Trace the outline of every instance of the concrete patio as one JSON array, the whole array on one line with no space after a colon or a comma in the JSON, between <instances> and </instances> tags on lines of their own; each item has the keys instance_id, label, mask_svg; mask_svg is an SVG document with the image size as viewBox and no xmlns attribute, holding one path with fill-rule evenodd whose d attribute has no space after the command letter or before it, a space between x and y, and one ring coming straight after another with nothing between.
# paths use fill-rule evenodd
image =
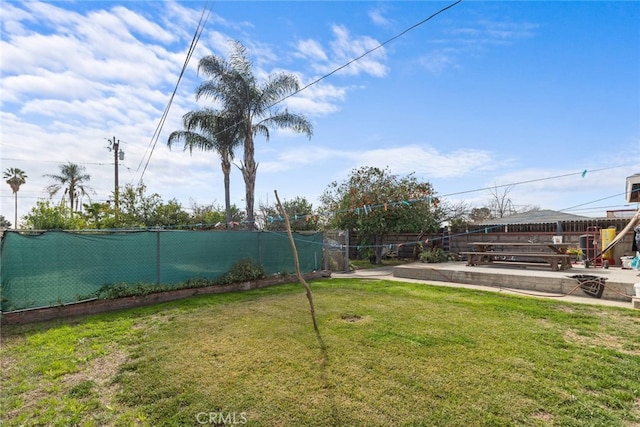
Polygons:
<instances>
[{"instance_id":1,"label":"concrete patio","mask_svg":"<svg viewBox=\"0 0 640 427\"><path fill-rule=\"evenodd\" d=\"M442 286L464 287L492 291L507 292L529 296L568 300L573 302L633 308L640 308L640 298L635 298L634 284L640 282L639 272L635 270L623 269L619 267L601 268L586 268L579 264L574 264L572 269L561 271L551 271L547 268L506 266L467 266L465 262L429 263L416 262L398 266L358 270L350 273L332 273L332 277L354 277L419 282ZM589 296L580 288L580 284L572 275L590 275L606 279L604 292L600 298Z\"/></svg>"}]
</instances>

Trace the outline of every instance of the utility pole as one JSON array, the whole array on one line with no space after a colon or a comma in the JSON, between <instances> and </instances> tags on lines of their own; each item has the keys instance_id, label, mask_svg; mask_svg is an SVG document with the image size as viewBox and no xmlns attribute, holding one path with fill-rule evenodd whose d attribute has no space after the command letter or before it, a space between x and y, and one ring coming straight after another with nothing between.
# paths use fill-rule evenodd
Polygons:
<instances>
[{"instance_id":1,"label":"utility pole","mask_svg":"<svg viewBox=\"0 0 640 427\"><path fill-rule=\"evenodd\" d=\"M114 183L114 196L115 216L117 221L119 214L119 175L118 168L119 160L124 160L124 153L119 147L120 141L115 138L115 135L112 140L108 140L110 145L108 149L114 153L114 174L115 178Z\"/></svg>"}]
</instances>

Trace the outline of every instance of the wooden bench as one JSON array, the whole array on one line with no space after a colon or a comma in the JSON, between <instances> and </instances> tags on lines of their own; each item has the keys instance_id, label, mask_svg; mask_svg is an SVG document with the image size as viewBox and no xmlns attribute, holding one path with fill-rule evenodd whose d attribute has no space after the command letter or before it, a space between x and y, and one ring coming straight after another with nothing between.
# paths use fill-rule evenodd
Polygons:
<instances>
[{"instance_id":1,"label":"wooden bench","mask_svg":"<svg viewBox=\"0 0 640 427\"><path fill-rule=\"evenodd\" d=\"M570 255L546 252L490 251L473 251L471 252L460 252L460 255L467 256L467 266L486 265L491 265L497 263L503 263L527 265L532 265L532 262L526 263L519 260L523 259L541 259L550 264L553 271L563 270L571 268Z\"/></svg>"}]
</instances>

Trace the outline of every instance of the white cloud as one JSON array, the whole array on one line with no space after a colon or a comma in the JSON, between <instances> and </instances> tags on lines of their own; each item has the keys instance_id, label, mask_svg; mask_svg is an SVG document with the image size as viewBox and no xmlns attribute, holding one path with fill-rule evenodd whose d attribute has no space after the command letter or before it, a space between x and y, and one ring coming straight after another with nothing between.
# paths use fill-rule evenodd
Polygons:
<instances>
[{"instance_id":1,"label":"white cloud","mask_svg":"<svg viewBox=\"0 0 640 427\"><path fill-rule=\"evenodd\" d=\"M321 163L328 160L333 160L346 157L349 158L353 155L343 151L321 147L317 147L312 144L304 146L297 146L278 151L275 160L262 162L260 164L260 170L265 173L280 173L288 170L301 168L312 163Z\"/></svg>"},{"instance_id":2,"label":"white cloud","mask_svg":"<svg viewBox=\"0 0 640 427\"><path fill-rule=\"evenodd\" d=\"M328 74L343 66L338 73L354 76L354 75L367 74L377 77L382 77L387 74L388 69L384 62L386 61L386 50L382 47L376 48L381 44L371 37L365 36L353 37L345 26L335 24L331 29L333 37L329 44L328 52L320 42L310 39L301 40L297 42L295 56L308 59L313 70L318 73ZM354 62L345 67L350 61Z\"/></svg>"},{"instance_id":3,"label":"white cloud","mask_svg":"<svg viewBox=\"0 0 640 427\"><path fill-rule=\"evenodd\" d=\"M372 22L376 25L384 27L390 26L392 22L387 18L384 15L384 10L381 8L377 8L369 11L368 15Z\"/></svg>"},{"instance_id":4,"label":"white cloud","mask_svg":"<svg viewBox=\"0 0 640 427\"><path fill-rule=\"evenodd\" d=\"M388 70L383 61L387 58L384 47L376 48L381 44L377 41L369 36L352 37L346 27L335 24L332 28L334 38L330 43L334 56L332 59L333 64L341 66L365 54L367 55L359 59L340 71L352 75L364 73L379 77L385 76ZM367 54L371 49L377 49Z\"/></svg>"},{"instance_id":5,"label":"white cloud","mask_svg":"<svg viewBox=\"0 0 640 427\"><path fill-rule=\"evenodd\" d=\"M493 170L508 162L507 160L497 160L491 153L479 150L458 150L446 153L429 146L410 145L390 148L359 151L328 149L323 147L309 146L299 146L285 149L277 153L275 161L261 163L261 170L265 172L280 172L304 166L313 163L321 163L325 161L335 162L345 160L355 168L365 166L384 168L388 167L394 174L404 175L415 173L428 178L448 178L464 176L471 170L475 172Z\"/></svg>"},{"instance_id":6,"label":"white cloud","mask_svg":"<svg viewBox=\"0 0 640 427\"><path fill-rule=\"evenodd\" d=\"M153 39L166 43L172 42L176 40L175 36L170 32L167 31L157 24L124 7L113 7L113 13L120 18L123 23L127 24L126 26L136 33L149 36Z\"/></svg>"},{"instance_id":7,"label":"white cloud","mask_svg":"<svg viewBox=\"0 0 640 427\"><path fill-rule=\"evenodd\" d=\"M439 47L422 56L419 62L423 68L432 73L438 74L451 68L459 68L462 57L477 53L498 45L510 45L522 39L535 37L538 24L525 22L502 21L481 19L476 21L464 23L456 22L456 26L449 29L450 38L438 38L431 40L430 43Z\"/></svg>"},{"instance_id":8,"label":"white cloud","mask_svg":"<svg viewBox=\"0 0 640 427\"><path fill-rule=\"evenodd\" d=\"M298 52L297 56L309 59L315 61L326 61L328 58L321 44L314 40L308 39L306 40L299 40L296 46Z\"/></svg>"},{"instance_id":9,"label":"white cloud","mask_svg":"<svg viewBox=\"0 0 640 427\"><path fill-rule=\"evenodd\" d=\"M402 175L414 173L430 178L447 178L464 176L471 170L477 171L482 170L493 170L499 166L497 159L489 152L478 150L458 150L451 152L441 152L433 147L421 145L410 145L384 149L380 149L365 151L357 156L359 166L366 166L389 167L393 173Z\"/></svg>"},{"instance_id":10,"label":"white cloud","mask_svg":"<svg viewBox=\"0 0 640 427\"><path fill-rule=\"evenodd\" d=\"M459 67L457 59L457 51L453 49L436 49L420 57L419 62L422 67L433 74L439 74L446 70Z\"/></svg>"}]
</instances>

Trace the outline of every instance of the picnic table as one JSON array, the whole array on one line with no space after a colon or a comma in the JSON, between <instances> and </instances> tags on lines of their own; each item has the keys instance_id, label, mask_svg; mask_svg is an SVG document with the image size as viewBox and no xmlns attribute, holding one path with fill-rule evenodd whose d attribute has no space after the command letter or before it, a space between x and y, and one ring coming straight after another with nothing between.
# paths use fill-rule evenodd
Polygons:
<instances>
[{"instance_id":1,"label":"picnic table","mask_svg":"<svg viewBox=\"0 0 640 427\"><path fill-rule=\"evenodd\" d=\"M566 251L571 245L567 243L558 243L509 242L505 243L499 242L474 242L470 243L473 250L459 253L467 257L467 266L486 265L500 264L505 265L515 265L519 266L528 265L535 265L541 261L549 264L553 271L566 270L571 268L570 256Z\"/></svg>"}]
</instances>

